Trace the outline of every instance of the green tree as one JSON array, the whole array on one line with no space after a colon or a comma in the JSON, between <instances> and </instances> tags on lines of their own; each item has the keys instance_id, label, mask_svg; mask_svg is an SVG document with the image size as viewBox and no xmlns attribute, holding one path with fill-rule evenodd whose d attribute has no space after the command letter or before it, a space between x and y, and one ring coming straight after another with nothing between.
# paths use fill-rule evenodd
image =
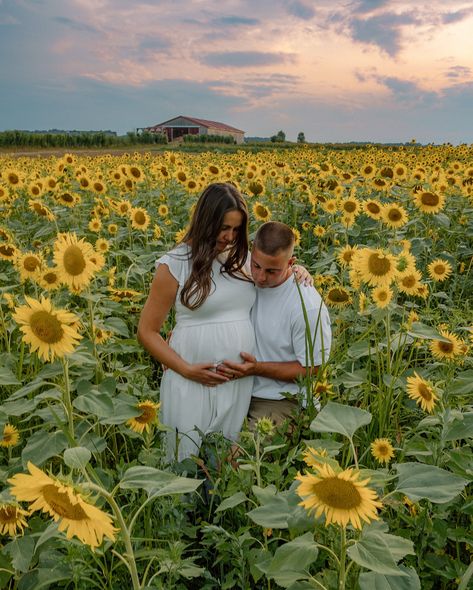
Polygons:
<instances>
[{"instance_id":1,"label":"green tree","mask_svg":"<svg viewBox=\"0 0 473 590\"><path fill-rule=\"evenodd\" d=\"M304 131L303 133L302 131L298 133L297 139L297 143L305 143L306 141Z\"/></svg>"}]
</instances>

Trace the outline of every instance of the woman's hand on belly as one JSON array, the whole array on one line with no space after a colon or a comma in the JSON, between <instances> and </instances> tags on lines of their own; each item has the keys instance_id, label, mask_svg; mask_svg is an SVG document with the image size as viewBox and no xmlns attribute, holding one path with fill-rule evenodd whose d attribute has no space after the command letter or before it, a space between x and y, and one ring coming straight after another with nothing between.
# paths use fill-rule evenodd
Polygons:
<instances>
[{"instance_id":1,"label":"woman's hand on belly","mask_svg":"<svg viewBox=\"0 0 473 590\"><path fill-rule=\"evenodd\" d=\"M195 364L189 364L181 375L185 378L199 383L208 387L214 387L230 380L227 376L217 373L215 363L197 363Z\"/></svg>"}]
</instances>

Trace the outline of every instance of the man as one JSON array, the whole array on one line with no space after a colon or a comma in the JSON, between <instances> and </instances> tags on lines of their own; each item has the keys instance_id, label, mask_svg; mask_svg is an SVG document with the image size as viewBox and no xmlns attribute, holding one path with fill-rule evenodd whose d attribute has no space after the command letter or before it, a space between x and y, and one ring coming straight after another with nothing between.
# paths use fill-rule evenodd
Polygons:
<instances>
[{"instance_id":1,"label":"man","mask_svg":"<svg viewBox=\"0 0 473 590\"><path fill-rule=\"evenodd\" d=\"M296 380L310 372L314 373L320 365L326 361L329 355L331 340L330 318L326 307L316 289L311 286L297 285L294 280L292 268L294 261L294 235L290 227L280 222L267 222L260 227L255 238L251 255L251 273L257 289L257 296L251 314L256 336L256 356L241 351L242 363L226 361L219 367L219 371L233 378L251 375L255 377L248 417L250 425L263 416L270 417L277 425L288 418L297 407L297 400L283 397L282 392L296 395L300 390ZM307 330L304 307L309 325L313 347L313 359L310 358L307 342Z\"/></svg>"}]
</instances>

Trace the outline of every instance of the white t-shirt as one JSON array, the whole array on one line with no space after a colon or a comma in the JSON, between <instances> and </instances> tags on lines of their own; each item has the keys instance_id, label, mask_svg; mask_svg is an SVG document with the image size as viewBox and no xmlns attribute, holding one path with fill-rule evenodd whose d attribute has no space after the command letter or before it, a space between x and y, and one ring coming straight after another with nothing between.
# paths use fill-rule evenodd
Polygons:
<instances>
[{"instance_id":1,"label":"white t-shirt","mask_svg":"<svg viewBox=\"0 0 473 590\"><path fill-rule=\"evenodd\" d=\"M255 330L256 342L256 357L258 361L281 362L298 360L303 367L311 364L309 353L306 349L306 327L301 299L292 274L285 282L274 288L257 288L256 300L251 312L251 319ZM330 318L326 307L315 288L299 285L309 321L314 351L314 365L318 366L327 361L330 352L331 338ZM299 393L298 383L281 381L256 375L252 395L261 398L278 400L283 398L280 392Z\"/></svg>"}]
</instances>

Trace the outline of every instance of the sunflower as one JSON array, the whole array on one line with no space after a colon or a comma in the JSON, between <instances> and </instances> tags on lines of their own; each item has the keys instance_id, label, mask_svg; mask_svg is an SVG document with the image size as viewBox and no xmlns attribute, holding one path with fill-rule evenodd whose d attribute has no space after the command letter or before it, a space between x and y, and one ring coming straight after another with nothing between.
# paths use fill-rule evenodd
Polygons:
<instances>
[{"instance_id":1,"label":"sunflower","mask_svg":"<svg viewBox=\"0 0 473 590\"><path fill-rule=\"evenodd\" d=\"M370 479L361 480L358 472L350 468L343 471L337 472L328 464L324 464L317 468L317 475L309 474L296 476L296 480L301 482L296 493L304 499L300 504L309 512L314 511L317 518L325 513L325 525L327 526L332 523L346 527L350 521L355 528L362 529L362 521L368 522L378 519L377 508L381 508L382 504L377 499L375 491L367 487Z\"/></svg>"},{"instance_id":2,"label":"sunflower","mask_svg":"<svg viewBox=\"0 0 473 590\"><path fill-rule=\"evenodd\" d=\"M94 265L95 269L95 272L99 272L105 265L106 261L104 255L100 252L95 251L90 257L90 262Z\"/></svg>"},{"instance_id":3,"label":"sunflower","mask_svg":"<svg viewBox=\"0 0 473 590\"><path fill-rule=\"evenodd\" d=\"M20 277L23 282L28 279L35 279L39 272L44 267L45 263L42 255L31 252L26 252L26 253L18 255L15 264L20 274Z\"/></svg>"},{"instance_id":4,"label":"sunflower","mask_svg":"<svg viewBox=\"0 0 473 590\"><path fill-rule=\"evenodd\" d=\"M394 456L394 449L391 444L390 440L386 438L377 438L370 444L372 457L373 456L379 463L383 463L387 464Z\"/></svg>"},{"instance_id":5,"label":"sunflower","mask_svg":"<svg viewBox=\"0 0 473 590\"><path fill-rule=\"evenodd\" d=\"M325 299L329 306L338 308L342 308L349 305L351 302L351 297L349 291L343 287L339 286L335 286L328 290L326 294Z\"/></svg>"},{"instance_id":6,"label":"sunflower","mask_svg":"<svg viewBox=\"0 0 473 590\"><path fill-rule=\"evenodd\" d=\"M0 441L0 447L12 447L18 444L20 437L18 430L15 426L9 424L5 424L3 431L3 435Z\"/></svg>"},{"instance_id":7,"label":"sunflower","mask_svg":"<svg viewBox=\"0 0 473 590\"><path fill-rule=\"evenodd\" d=\"M39 197L42 195L43 191L41 184L35 181L35 182L30 183L28 186L28 192L30 196L35 197L33 198Z\"/></svg>"},{"instance_id":8,"label":"sunflower","mask_svg":"<svg viewBox=\"0 0 473 590\"><path fill-rule=\"evenodd\" d=\"M342 267L347 267L351 263L353 256L358 249L358 246L352 246L348 245L338 250L337 258Z\"/></svg>"},{"instance_id":9,"label":"sunflower","mask_svg":"<svg viewBox=\"0 0 473 590\"><path fill-rule=\"evenodd\" d=\"M422 212L426 213L433 214L437 213L443 209L445 202L445 196L435 193L427 191L421 191L414 194L414 201L416 205Z\"/></svg>"},{"instance_id":10,"label":"sunflower","mask_svg":"<svg viewBox=\"0 0 473 590\"><path fill-rule=\"evenodd\" d=\"M162 217L166 217L169 213L169 209L167 205L163 204L160 204L158 208L158 214Z\"/></svg>"},{"instance_id":11,"label":"sunflower","mask_svg":"<svg viewBox=\"0 0 473 590\"><path fill-rule=\"evenodd\" d=\"M401 227L407 223L408 219L407 213L404 208L400 205L394 204L385 204L382 208L381 217L382 221L387 225L392 228L397 228Z\"/></svg>"},{"instance_id":12,"label":"sunflower","mask_svg":"<svg viewBox=\"0 0 473 590\"><path fill-rule=\"evenodd\" d=\"M30 513L40 510L44 513L50 515L55 522L59 522L58 530L66 533L66 538L71 539L74 535L83 543L93 548L99 546L105 537L114 542L117 530L113 526L111 517L88 501L80 491L56 478L49 476L30 462L27 463L30 474L17 474L7 480L12 486L10 492L20 501L30 502Z\"/></svg>"},{"instance_id":13,"label":"sunflower","mask_svg":"<svg viewBox=\"0 0 473 590\"><path fill-rule=\"evenodd\" d=\"M83 239L78 240L74 233L66 233L59 236L54 245L54 260L61 278L61 282L65 284L70 288L76 290L80 290L86 287L89 283L96 269L90 258L94 255L94 250L91 244Z\"/></svg>"},{"instance_id":14,"label":"sunflower","mask_svg":"<svg viewBox=\"0 0 473 590\"><path fill-rule=\"evenodd\" d=\"M108 340L109 340L112 335L112 332L103 329L99 327L94 325L94 342L97 344L102 344Z\"/></svg>"},{"instance_id":15,"label":"sunflower","mask_svg":"<svg viewBox=\"0 0 473 590\"><path fill-rule=\"evenodd\" d=\"M357 215L360 209L360 203L356 198L352 197L347 197L340 202L339 209L344 215L355 216Z\"/></svg>"},{"instance_id":16,"label":"sunflower","mask_svg":"<svg viewBox=\"0 0 473 590\"><path fill-rule=\"evenodd\" d=\"M373 289L371 295L372 299L378 308L383 309L388 306L392 299L393 295L393 291L387 286L378 286Z\"/></svg>"},{"instance_id":17,"label":"sunflower","mask_svg":"<svg viewBox=\"0 0 473 590\"><path fill-rule=\"evenodd\" d=\"M415 270L408 270L399 275L397 279L397 284L400 291L409 295L415 295L418 293L418 289L421 283L422 276L420 272L414 269Z\"/></svg>"},{"instance_id":18,"label":"sunflower","mask_svg":"<svg viewBox=\"0 0 473 590\"><path fill-rule=\"evenodd\" d=\"M37 214L38 216L46 218L49 221L55 221L56 217L52 211L45 205L40 200L29 199L28 204L29 202L29 208Z\"/></svg>"},{"instance_id":19,"label":"sunflower","mask_svg":"<svg viewBox=\"0 0 473 590\"><path fill-rule=\"evenodd\" d=\"M8 188L4 185L0 183L0 202L8 202L10 198L10 192Z\"/></svg>"},{"instance_id":20,"label":"sunflower","mask_svg":"<svg viewBox=\"0 0 473 590\"><path fill-rule=\"evenodd\" d=\"M429 382L420 377L415 371L414 376L408 377L406 389L409 397L417 402L423 410L431 414L438 398Z\"/></svg>"},{"instance_id":21,"label":"sunflower","mask_svg":"<svg viewBox=\"0 0 473 590\"><path fill-rule=\"evenodd\" d=\"M13 502L2 502L0 505L0 534L5 535L14 536L18 533L23 533L24 528L28 526L25 517L28 516L28 512L20 508L20 506Z\"/></svg>"},{"instance_id":22,"label":"sunflower","mask_svg":"<svg viewBox=\"0 0 473 590\"><path fill-rule=\"evenodd\" d=\"M393 255L381 249L376 249L364 248L357 251L352 260L352 266L360 275L362 280L372 286L388 286L396 276L396 260Z\"/></svg>"},{"instance_id":23,"label":"sunflower","mask_svg":"<svg viewBox=\"0 0 473 590\"><path fill-rule=\"evenodd\" d=\"M162 230L160 226L158 225L154 225L153 230L153 237L154 239L159 240L162 236Z\"/></svg>"},{"instance_id":24,"label":"sunflower","mask_svg":"<svg viewBox=\"0 0 473 590\"><path fill-rule=\"evenodd\" d=\"M117 289L109 286L109 292L111 293L110 297L112 300L120 302L126 300L134 300L138 299L142 297L142 293L134 290L128 289Z\"/></svg>"},{"instance_id":25,"label":"sunflower","mask_svg":"<svg viewBox=\"0 0 473 590\"><path fill-rule=\"evenodd\" d=\"M4 243L0 244L0 258L7 260L12 261L16 260L19 253L18 249L12 244L10 243Z\"/></svg>"},{"instance_id":26,"label":"sunflower","mask_svg":"<svg viewBox=\"0 0 473 590\"><path fill-rule=\"evenodd\" d=\"M252 208L255 217L258 221L262 221L265 222L270 220L271 216L271 211L265 206L261 203L259 202L255 202Z\"/></svg>"},{"instance_id":27,"label":"sunflower","mask_svg":"<svg viewBox=\"0 0 473 590\"><path fill-rule=\"evenodd\" d=\"M104 254L108 252L110 248L110 245L109 241L103 238L98 238L95 244L95 250Z\"/></svg>"},{"instance_id":28,"label":"sunflower","mask_svg":"<svg viewBox=\"0 0 473 590\"><path fill-rule=\"evenodd\" d=\"M294 236L294 246L297 247L300 245L301 239L301 234L299 230L297 228L291 227L291 230Z\"/></svg>"},{"instance_id":29,"label":"sunflower","mask_svg":"<svg viewBox=\"0 0 473 590\"><path fill-rule=\"evenodd\" d=\"M67 207L71 208L75 206L76 204L80 202L80 196L69 192L62 192L64 193L60 193L55 197L57 202Z\"/></svg>"},{"instance_id":30,"label":"sunflower","mask_svg":"<svg viewBox=\"0 0 473 590\"><path fill-rule=\"evenodd\" d=\"M327 450L323 448L318 448L308 447L306 451L303 454L303 460L307 466L313 469L319 469L324 463L323 459L328 456Z\"/></svg>"},{"instance_id":31,"label":"sunflower","mask_svg":"<svg viewBox=\"0 0 473 590\"><path fill-rule=\"evenodd\" d=\"M329 213L334 213L337 211L338 207L338 203L337 199L328 199L323 202L320 203L321 208L326 212Z\"/></svg>"},{"instance_id":32,"label":"sunflower","mask_svg":"<svg viewBox=\"0 0 473 590\"><path fill-rule=\"evenodd\" d=\"M128 216L128 215L132 208L130 201L126 200L120 200L112 205L112 206L121 217L123 217Z\"/></svg>"},{"instance_id":33,"label":"sunflower","mask_svg":"<svg viewBox=\"0 0 473 590\"><path fill-rule=\"evenodd\" d=\"M453 359L455 357L462 354L462 344L460 339L455 335L447 330L442 329L439 331L441 336L448 341L436 340L431 341L430 348L432 355L439 360Z\"/></svg>"},{"instance_id":34,"label":"sunflower","mask_svg":"<svg viewBox=\"0 0 473 590\"><path fill-rule=\"evenodd\" d=\"M110 235L116 235L117 231L118 231L118 227L116 224L112 223L108 225L107 229Z\"/></svg>"},{"instance_id":35,"label":"sunflower","mask_svg":"<svg viewBox=\"0 0 473 590\"><path fill-rule=\"evenodd\" d=\"M131 178L136 182L140 182L144 180L144 173L141 167L140 167L136 165L130 165L132 166L127 166L126 171L127 175Z\"/></svg>"},{"instance_id":36,"label":"sunflower","mask_svg":"<svg viewBox=\"0 0 473 590\"><path fill-rule=\"evenodd\" d=\"M247 186L248 190L253 196L257 196L262 194L264 191L264 185L259 181L256 180L249 182Z\"/></svg>"},{"instance_id":37,"label":"sunflower","mask_svg":"<svg viewBox=\"0 0 473 590\"><path fill-rule=\"evenodd\" d=\"M140 207L132 208L130 214L130 218L132 222L132 228L138 229L144 231L147 229L150 223L150 217L146 209Z\"/></svg>"},{"instance_id":38,"label":"sunflower","mask_svg":"<svg viewBox=\"0 0 473 590\"><path fill-rule=\"evenodd\" d=\"M126 424L134 431L142 434L144 430L149 431L151 427L151 425L157 421L157 412L160 406L160 403L155 403L148 399L137 404L137 408L141 413L141 414L128 420Z\"/></svg>"},{"instance_id":39,"label":"sunflower","mask_svg":"<svg viewBox=\"0 0 473 590\"><path fill-rule=\"evenodd\" d=\"M382 214L382 204L378 201L374 199L370 199L363 202L362 206L363 212L371 218L377 220L381 218Z\"/></svg>"},{"instance_id":40,"label":"sunflower","mask_svg":"<svg viewBox=\"0 0 473 590\"><path fill-rule=\"evenodd\" d=\"M396 179L403 180L407 178L407 169L405 165L401 163L398 163L394 165L393 170L393 177Z\"/></svg>"},{"instance_id":41,"label":"sunflower","mask_svg":"<svg viewBox=\"0 0 473 590\"><path fill-rule=\"evenodd\" d=\"M440 258L436 259L428 265L428 271L429 275L433 280L437 282L441 282L445 280L449 277L452 272L452 265L447 261Z\"/></svg>"},{"instance_id":42,"label":"sunflower","mask_svg":"<svg viewBox=\"0 0 473 590\"><path fill-rule=\"evenodd\" d=\"M59 288L61 284L60 278L60 274L56 268L50 268L48 267L41 270L36 277L36 282L44 289L48 291L53 291Z\"/></svg>"},{"instance_id":43,"label":"sunflower","mask_svg":"<svg viewBox=\"0 0 473 590\"><path fill-rule=\"evenodd\" d=\"M23 181L21 173L17 170L12 168L2 171L2 177L7 183L9 185L14 188L21 188L23 185Z\"/></svg>"},{"instance_id":44,"label":"sunflower","mask_svg":"<svg viewBox=\"0 0 473 590\"><path fill-rule=\"evenodd\" d=\"M373 178L376 173L376 168L373 164L369 163L365 164L364 164L360 170L360 175L364 177L365 178Z\"/></svg>"},{"instance_id":45,"label":"sunflower","mask_svg":"<svg viewBox=\"0 0 473 590\"><path fill-rule=\"evenodd\" d=\"M315 225L312 231L314 236L318 238L319 238L323 237L326 233L326 231L324 227L320 225Z\"/></svg>"},{"instance_id":46,"label":"sunflower","mask_svg":"<svg viewBox=\"0 0 473 590\"><path fill-rule=\"evenodd\" d=\"M61 357L73 351L81 337L72 324L78 320L77 316L64 309L55 309L49 299L42 297L39 301L25 295L27 305L16 307L13 317L16 322L21 325L20 329L23 333L23 341L31 346L32 352L37 351L39 357L46 361L53 360L57 357Z\"/></svg>"},{"instance_id":47,"label":"sunflower","mask_svg":"<svg viewBox=\"0 0 473 590\"><path fill-rule=\"evenodd\" d=\"M93 217L89 222L88 227L90 231L97 233L101 230L102 226L102 221L97 217Z\"/></svg>"}]
</instances>

